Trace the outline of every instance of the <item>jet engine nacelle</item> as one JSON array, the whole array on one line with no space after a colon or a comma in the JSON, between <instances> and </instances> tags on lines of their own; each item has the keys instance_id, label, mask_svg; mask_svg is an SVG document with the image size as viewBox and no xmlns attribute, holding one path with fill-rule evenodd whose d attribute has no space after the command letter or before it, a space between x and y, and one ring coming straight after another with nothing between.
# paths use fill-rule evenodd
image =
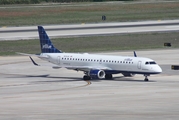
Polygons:
<instances>
[{"instance_id":1,"label":"jet engine nacelle","mask_svg":"<svg viewBox=\"0 0 179 120\"><path fill-rule=\"evenodd\" d=\"M126 77L132 77L136 75L132 73L121 73Z\"/></svg>"},{"instance_id":2,"label":"jet engine nacelle","mask_svg":"<svg viewBox=\"0 0 179 120\"><path fill-rule=\"evenodd\" d=\"M90 72L89 73L92 78L96 78L99 79L104 78L105 74L106 73L102 70L90 70Z\"/></svg>"}]
</instances>

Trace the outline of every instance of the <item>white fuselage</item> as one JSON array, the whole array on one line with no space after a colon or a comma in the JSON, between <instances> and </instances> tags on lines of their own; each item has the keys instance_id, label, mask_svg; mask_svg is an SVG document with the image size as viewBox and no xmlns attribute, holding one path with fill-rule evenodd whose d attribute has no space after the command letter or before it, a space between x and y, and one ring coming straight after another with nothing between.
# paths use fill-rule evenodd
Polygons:
<instances>
[{"instance_id":1,"label":"white fuselage","mask_svg":"<svg viewBox=\"0 0 179 120\"><path fill-rule=\"evenodd\" d=\"M156 64L154 60L148 58L138 57L119 56L102 55L83 53L85 54L67 53L41 53L40 56L40 58L55 64L59 66L60 67L68 68L77 69L85 71L95 68L95 69L99 69L111 71L115 71L111 74L126 72L134 73L139 74L157 74L162 72L162 69L158 66L160 65Z\"/></svg>"}]
</instances>

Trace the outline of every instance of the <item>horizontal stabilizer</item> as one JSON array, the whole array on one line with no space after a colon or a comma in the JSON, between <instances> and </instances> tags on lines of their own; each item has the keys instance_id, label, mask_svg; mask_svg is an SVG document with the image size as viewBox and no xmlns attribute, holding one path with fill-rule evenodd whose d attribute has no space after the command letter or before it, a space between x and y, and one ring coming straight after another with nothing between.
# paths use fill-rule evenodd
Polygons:
<instances>
[{"instance_id":1,"label":"horizontal stabilizer","mask_svg":"<svg viewBox=\"0 0 179 120\"><path fill-rule=\"evenodd\" d=\"M39 54L30 54L24 53L16 52L16 54L27 56L34 56L39 57Z\"/></svg>"},{"instance_id":2,"label":"horizontal stabilizer","mask_svg":"<svg viewBox=\"0 0 179 120\"><path fill-rule=\"evenodd\" d=\"M39 65L29 56L29 57L34 65L37 66L41 66Z\"/></svg>"},{"instance_id":3,"label":"horizontal stabilizer","mask_svg":"<svg viewBox=\"0 0 179 120\"><path fill-rule=\"evenodd\" d=\"M16 54L27 56L36 56L36 57L48 59L49 57L45 55L43 56L44 55L34 54L30 54L24 53L16 52Z\"/></svg>"}]
</instances>

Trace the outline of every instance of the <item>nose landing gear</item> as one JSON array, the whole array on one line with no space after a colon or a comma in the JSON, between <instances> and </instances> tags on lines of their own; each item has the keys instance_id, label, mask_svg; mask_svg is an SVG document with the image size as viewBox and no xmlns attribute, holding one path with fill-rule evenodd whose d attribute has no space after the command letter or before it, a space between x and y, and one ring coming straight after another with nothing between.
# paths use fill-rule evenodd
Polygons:
<instances>
[{"instance_id":1,"label":"nose landing gear","mask_svg":"<svg viewBox=\"0 0 179 120\"><path fill-rule=\"evenodd\" d=\"M149 81L148 76L151 76L147 74L144 74L145 78L144 81Z\"/></svg>"}]
</instances>

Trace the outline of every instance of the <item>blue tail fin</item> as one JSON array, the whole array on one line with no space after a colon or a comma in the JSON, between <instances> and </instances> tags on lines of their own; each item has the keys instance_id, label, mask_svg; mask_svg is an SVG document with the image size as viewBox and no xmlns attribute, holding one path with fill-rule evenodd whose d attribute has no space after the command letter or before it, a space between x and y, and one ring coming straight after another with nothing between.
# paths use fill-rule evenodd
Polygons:
<instances>
[{"instance_id":1,"label":"blue tail fin","mask_svg":"<svg viewBox=\"0 0 179 120\"><path fill-rule=\"evenodd\" d=\"M52 43L50 39L46 33L43 27L42 26L38 26L39 38L40 39L41 51L43 53L61 53L61 51L55 48Z\"/></svg>"}]
</instances>

